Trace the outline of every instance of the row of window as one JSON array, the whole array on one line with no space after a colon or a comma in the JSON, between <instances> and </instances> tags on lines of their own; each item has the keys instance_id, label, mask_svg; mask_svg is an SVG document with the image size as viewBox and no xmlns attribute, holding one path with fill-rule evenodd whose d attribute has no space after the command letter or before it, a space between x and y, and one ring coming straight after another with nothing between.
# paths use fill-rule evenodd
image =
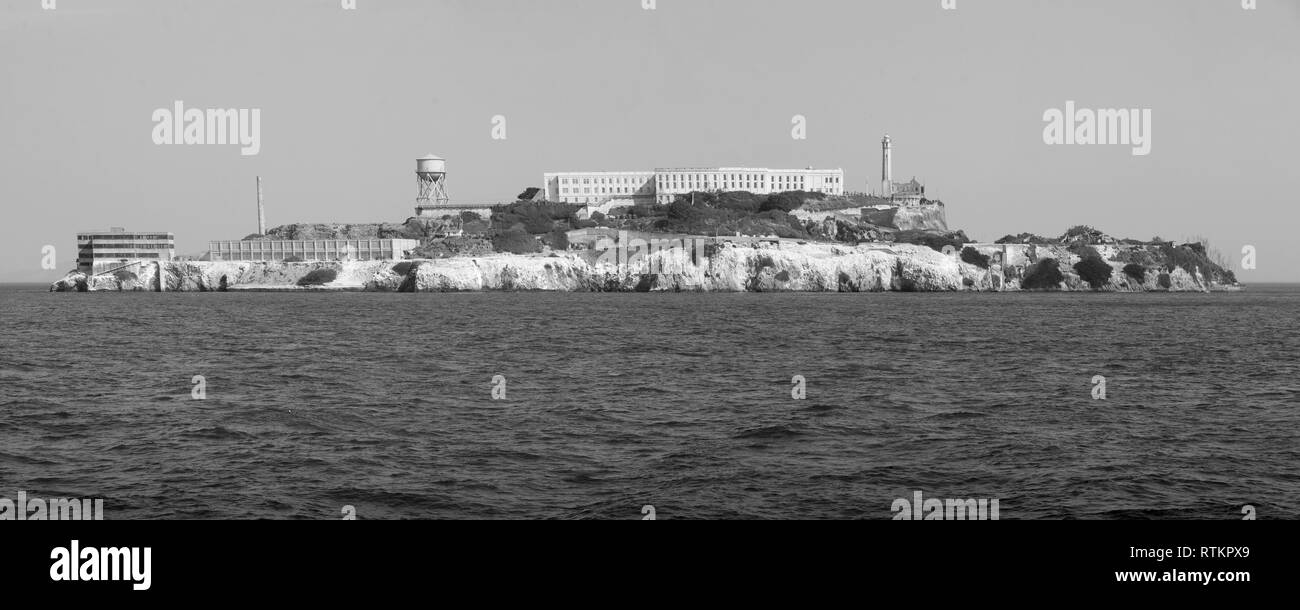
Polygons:
<instances>
[{"instance_id":1,"label":"row of window","mask_svg":"<svg viewBox=\"0 0 1300 610\"><path fill-rule=\"evenodd\" d=\"M280 261L293 256L307 260L343 260L342 254L337 252L326 253L246 252L224 252L213 254L213 260L230 261ZM392 252L375 251L360 251L353 253L345 253L347 259L360 260L399 260L401 256L394 256Z\"/></svg>"},{"instance_id":2,"label":"row of window","mask_svg":"<svg viewBox=\"0 0 1300 610\"><path fill-rule=\"evenodd\" d=\"M222 256L246 254L259 255L290 255L295 254L299 255L314 254L337 254L348 253L357 255L368 254L392 254L395 250L391 248L346 248L310 249L251 249L236 250L228 249L212 250L213 254Z\"/></svg>"},{"instance_id":3,"label":"row of window","mask_svg":"<svg viewBox=\"0 0 1300 610\"><path fill-rule=\"evenodd\" d=\"M630 195L651 193L655 189L648 187L637 188L627 187L585 187L580 190L576 187L571 188L560 188L561 194L571 194L575 195L580 193L585 194L621 194Z\"/></svg>"},{"instance_id":4,"label":"row of window","mask_svg":"<svg viewBox=\"0 0 1300 610\"><path fill-rule=\"evenodd\" d=\"M97 252L92 256L80 256L79 260L105 259L112 260L125 259L162 258L159 253L131 252ZM165 258L171 258L170 256Z\"/></svg>"},{"instance_id":5,"label":"row of window","mask_svg":"<svg viewBox=\"0 0 1300 610\"><path fill-rule=\"evenodd\" d=\"M707 180L715 182L721 181L740 182L755 182L766 181L770 178L771 182L782 182L805 181L813 176L806 174L725 174L703 173L674 173L658 175L660 182L702 182ZM838 184L843 179L837 175L822 176L825 182Z\"/></svg>"},{"instance_id":6,"label":"row of window","mask_svg":"<svg viewBox=\"0 0 1300 610\"><path fill-rule=\"evenodd\" d=\"M653 193L654 189L645 188L637 189L610 187L593 187L579 188L560 188L560 194L563 201L568 202L576 202L572 200L582 199L579 203L593 201L597 198L585 197L579 197L583 195L622 195L631 196L649 194ZM803 190L805 186L801 183L789 185L773 185L770 189L763 185L751 183L744 183L739 185L726 185L725 190L739 189L752 191L765 191L769 190L779 192L786 190ZM681 185L674 184L664 188L664 192L685 192L690 189L706 188L687 184ZM828 187L808 189L814 192L827 192L834 193L835 189Z\"/></svg>"},{"instance_id":7,"label":"row of window","mask_svg":"<svg viewBox=\"0 0 1300 610\"><path fill-rule=\"evenodd\" d=\"M93 242L91 243L82 245L78 248L83 251L114 249L112 250L133 249L174 249L174 244L169 242L165 243L125 242L114 242L110 243L100 242Z\"/></svg>"},{"instance_id":8,"label":"row of window","mask_svg":"<svg viewBox=\"0 0 1300 610\"><path fill-rule=\"evenodd\" d=\"M210 250L217 251L276 251L335 250L344 248L382 250L391 250L395 244L392 240L338 240L296 241L251 241L229 242L210 242Z\"/></svg>"},{"instance_id":9,"label":"row of window","mask_svg":"<svg viewBox=\"0 0 1300 610\"><path fill-rule=\"evenodd\" d=\"M611 178L607 177L593 178L588 177L584 178L560 178L560 184L579 184L580 179L582 184L595 184L618 185L641 184L648 183L652 179L651 175L639 178L623 177L617 177Z\"/></svg>"},{"instance_id":10,"label":"row of window","mask_svg":"<svg viewBox=\"0 0 1300 610\"><path fill-rule=\"evenodd\" d=\"M561 177L558 182L562 185L632 185L645 184L656 178L660 182L702 182L706 180L716 181L745 182L754 182L765 181L770 177L773 182L785 182L804 181L810 176L801 174L725 174L703 173L672 173L653 176L637 177L597 177L571 178ZM829 183L837 184L841 182L842 178L838 176L827 176L823 179Z\"/></svg>"},{"instance_id":11,"label":"row of window","mask_svg":"<svg viewBox=\"0 0 1300 610\"><path fill-rule=\"evenodd\" d=\"M174 240L174 236L170 234L139 234L117 233L115 234L82 234L77 236L78 241L99 240Z\"/></svg>"}]
</instances>

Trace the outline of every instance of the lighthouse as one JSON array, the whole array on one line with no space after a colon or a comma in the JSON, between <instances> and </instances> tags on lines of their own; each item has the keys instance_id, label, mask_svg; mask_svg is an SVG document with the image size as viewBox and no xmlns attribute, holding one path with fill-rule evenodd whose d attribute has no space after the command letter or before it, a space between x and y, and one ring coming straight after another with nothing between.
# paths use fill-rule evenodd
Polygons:
<instances>
[{"instance_id":1,"label":"lighthouse","mask_svg":"<svg viewBox=\"0 0 1300 610\"><path fill-rule=\"evenodd\" d=\"M893 193L892 172L892 142L890 137L887 133L882 140L882 183L881 196L887 198L891 197Z\"/></svg>"}]
</instances>

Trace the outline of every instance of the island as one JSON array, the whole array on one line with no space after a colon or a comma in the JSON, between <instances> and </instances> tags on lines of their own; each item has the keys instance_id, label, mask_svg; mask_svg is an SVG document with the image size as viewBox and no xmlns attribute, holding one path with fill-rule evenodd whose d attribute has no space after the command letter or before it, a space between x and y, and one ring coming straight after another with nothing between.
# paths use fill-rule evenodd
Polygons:
<instances>
[{"instance_id":1,"label":"island","mask_svg":"<svg viewBox=\"0 0 1300 610\"><path fill-rule=\"evenodd\" d=\"M576 205L536 199L538 189L528 189L514 203L435 217L417 216L400 223L283 225L241 240L271 253L275 242L390 240L415 245L398 257L339 255L330 260L308 259L286 250L274 260L237 260L211 252L191 260L134 261L107 272L72 271L49 288L61 292L126 291L380 291L405 292L504 291L635 292L678 291L733 292L1002 292L1025 291L1199 292L1241 290L1234 275L1204 241L1122 240L1085 225L1072 227L1056 238L1020 233L985 243L971 239L961 230L948 230L943 201L922 199L904 202L861 194L830 195L796 190L763 195L746 192L691 192L665 204L650 202L621 207Z\"/></svg>"}]
</instances>

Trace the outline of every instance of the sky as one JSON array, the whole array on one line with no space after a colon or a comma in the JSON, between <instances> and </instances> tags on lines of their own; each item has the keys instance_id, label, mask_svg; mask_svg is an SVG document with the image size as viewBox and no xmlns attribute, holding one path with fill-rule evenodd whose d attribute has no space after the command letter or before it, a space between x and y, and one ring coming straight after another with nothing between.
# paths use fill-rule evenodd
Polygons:
<instances>
[{"instance_id":1,"label":"sky","mask_svg":"<svg viewBox=\"0 0 1300 610\"><path fill-rule=\"evenodd\" d=\"M917 177L945 204L949 225L982 242L1025 231L1054 236L1077 224L1091 224L1116 237L1206 238L1234 264L1246 245L1256 249L1256 270L1235 269L1244 282L1300 281L1300 169L1300 0L1259 0L1251 11L1238 0L958 0L950 11L942 0L655 0L650 11L638 0L357 0L352 11L336 0L58 0L50 11L38 0L0 0L0 281L52 281L75 266L75 233L114 226L176 234L178 253L202 253L210 239L239 239L256 231L256 176L263 177L268 226L298 222L401 222L414 213L414 158L431 153L447 158L447 190L454 203L506 202L551 171L622 171L687 166L844 168L848 190L879 188L881 137L891 134L895 180ZM1069 102L1087 109L1134 108L1151 110L1151 151L1142 157L1122 145L1047 145L1043 114ZM260 109L260 151L244 156L237 145L156 145L153 114L180 100L189 108ZM44 246L55 246L57 270L42 270ZM806 117L806 139L792 138L794 116Z\"/></svg>"}]
</instances>

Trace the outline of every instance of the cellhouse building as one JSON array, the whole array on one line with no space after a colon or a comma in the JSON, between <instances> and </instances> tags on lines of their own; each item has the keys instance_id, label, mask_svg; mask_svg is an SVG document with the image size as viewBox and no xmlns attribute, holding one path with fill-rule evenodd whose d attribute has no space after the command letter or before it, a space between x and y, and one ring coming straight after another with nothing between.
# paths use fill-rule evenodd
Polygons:
<instances>
[{"instance_id":1,"label":"cellhouse building","mask_svg":"<svg viewBox=\"0 0 1300 610\"><path fill-rule=\"evenodd\" d=\"M594 205L652 203L669 204L678 196L692 192L743 191L759 194L800 191L839 195L844 193L843 169L784 169L721 167L685 168L661 168L651 171L609 172L557 172L544 174L546 200L566 203Z\"/></svg>"},{"instance_id":2,"label":"cellhouse building","mask_svg":"<svg viewBox=\"0 0 1300 610\"><path fill-rule=\"evenodd\" d=\"M173 233L163 232L129 232L120 227L114 227L108 230L79 232L77 236L78 248L77 267L80 272L96 274L103 273L141 262L172 261L175 257L175 239Z\"/></svg>"}]
</instances>

